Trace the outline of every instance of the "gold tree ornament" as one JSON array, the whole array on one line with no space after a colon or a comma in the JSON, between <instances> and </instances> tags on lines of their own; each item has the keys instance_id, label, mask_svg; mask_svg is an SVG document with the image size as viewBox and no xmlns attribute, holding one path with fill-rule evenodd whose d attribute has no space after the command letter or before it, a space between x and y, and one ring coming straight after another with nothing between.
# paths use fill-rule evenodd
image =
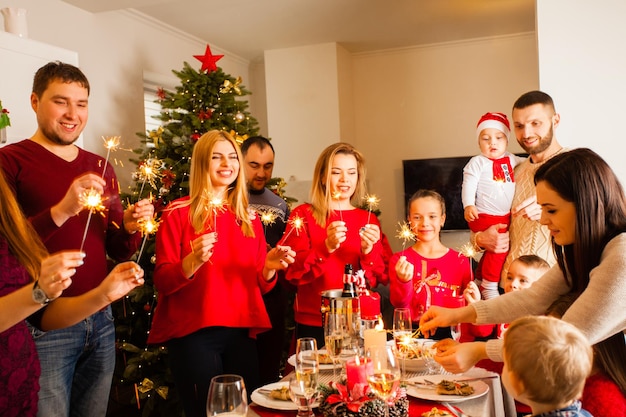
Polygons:
<instances>
[{"instance_id":1,"label":"gold tree ornament","mask_svg":"<svg viewBox=\"0 0 626 417\"><path fill-rule=\"evenodd\" d=\"M224 82L221 88L220 89L220 93L224 94L229 93L231 89L238 95L241 95L241 90L239 86L242 82L242 77L238 76L233 84L229 79L224 80Z\"/></svg>"}]
</instances>

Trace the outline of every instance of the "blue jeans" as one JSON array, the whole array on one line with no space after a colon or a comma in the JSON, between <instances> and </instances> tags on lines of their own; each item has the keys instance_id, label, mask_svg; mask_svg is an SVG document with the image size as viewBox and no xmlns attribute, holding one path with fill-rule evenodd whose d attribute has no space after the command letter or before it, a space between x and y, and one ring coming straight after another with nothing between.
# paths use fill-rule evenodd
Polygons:
<instances>
[{"instance_id":1,"label":"blue jeans","mask_svg":"<svg viewBox=\"0 0 626 417\"><path fill-rule=\"evenodd\" d=\"M30 325L32 337L34 337L41 366L40 388L38 406L38 417L105 417L115 363L115 330L110 306L69 328L44 332Z\"/></svg>"}]
</instances>

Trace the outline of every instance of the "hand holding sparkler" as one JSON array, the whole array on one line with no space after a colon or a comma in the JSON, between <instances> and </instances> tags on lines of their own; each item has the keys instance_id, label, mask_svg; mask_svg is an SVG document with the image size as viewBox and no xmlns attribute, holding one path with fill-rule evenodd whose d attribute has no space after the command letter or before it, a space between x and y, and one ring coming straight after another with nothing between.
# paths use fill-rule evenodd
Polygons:
<instances>
[{"instance_id":1,"label":"hand holding sparkler","mask_svg":"<svg viewBox=\"0 0 626 417\"><path fill-rule=\"evenodd\" d=\"M81 175L74 180L68 189L65 195L61 201L51 208L51 216L55 224L60 227L70 218L77 215L85 208L90 209L86 206L85 195L87 191L92 190L99 195L103 194L106 185L104 179L93 173L89 173Z\"/></svg>"},{"instance_id":2,"label":"hand holding sparkler","mask_svg":"<svg viewBox=\"0 0 626 417\"><path fill-rule=\"evenodd\" d=\"M295 261L296 252L288 246L278 246L267 252L263 273L264 278L268 281L273 280L276 270L281 270L286 268Z\"/></svg>"},{"instance_id":3,"label":"hand holding sparkler","mask_svg":"<svg viewBox=\"0 0 626 417\"><path fill-rule=\"evenodd\" d=\"M131 204L124 212L123 221L124 229L129 233L133 233L140 230L143 233L145 231L143 226L150 220L153 218L154 212L154 207L150 199L143 199L134 204Z\"/></svg>"},{"instance_id":4,"label":"hand holding sparkler","mask_svg":"<svg viewBox=\"0 0 626 417\"><path fill-rule=\"evenodd\" d=\"M378 225L374 224L367 224L359 230L359 234L361 241L361 250L363 254L367 255L372 251L374 244L380 240L381 236L380 229Z\"/></svg>"},{"instance_id":5,"label":"hand holding sparkler","mask_svg":"<svg viewBox=\"0 0 626 417\"><path fill-rule=\"evenodd\" d=\"M395 266L395 271L399 279L404 282L408 282L413 278L414 274L414 265L407 260L405 255L399 257L398 261Z\"/></svg>"},{"instance_id":6,"label":"hand holding sparkler","mask_svg":"<svg viewBox=\"0 0 626 417\"><path fill-rule=\"evenodd\" d=\"M144 270L137 264L131 261L117 264L97 288L97 292L101 293L106 305L122 297L136 287L144 284Z\"/></svg>"},{"instance_id":7,"label":"hand holding sparkler","mask_svg":"<svg viewBox=\"0 0 626 417\"><path fill-rule=\"evenodd\" d=\"M217 241L217 233L214 232L204 234L189 242L191 251L188 255L183 258L182 267L185 276L190 277L205 263L210 261L213 254L214 247Z\"/></svg>"},{"instance_id":8,"label":"hand holding sparkler","mask_svg":"<svg viewBox=\"0 0 626 417\"><path fill-rule=\"evenodd\" d=\"M329 253L332 253L339 248L342 243L346 241L348 229L343 221L332 221L328 226L326 230L327 234L325 241L326 246Z\"/></svg>"}]
</instances>

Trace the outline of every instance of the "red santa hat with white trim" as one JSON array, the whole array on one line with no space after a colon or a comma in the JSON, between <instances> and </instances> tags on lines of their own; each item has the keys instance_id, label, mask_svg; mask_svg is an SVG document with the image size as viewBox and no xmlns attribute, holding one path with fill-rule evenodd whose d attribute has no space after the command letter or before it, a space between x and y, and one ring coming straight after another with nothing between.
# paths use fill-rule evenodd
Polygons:
<instances>
[{"instance_id":1,"label":"red santa hat with white trim","mask_svg":"<svg viewBox=\"0 0 626 417\"><path fill-rule=\"evenodd\" d=\"M478 122L477 127L477 136L480 136L481 131L487 128L494 128L504 133L508 138L510 134L510 126L509 121L506 115L502 113L496 112L490 112L483 115Z\"/></svg>"}]
</instances>

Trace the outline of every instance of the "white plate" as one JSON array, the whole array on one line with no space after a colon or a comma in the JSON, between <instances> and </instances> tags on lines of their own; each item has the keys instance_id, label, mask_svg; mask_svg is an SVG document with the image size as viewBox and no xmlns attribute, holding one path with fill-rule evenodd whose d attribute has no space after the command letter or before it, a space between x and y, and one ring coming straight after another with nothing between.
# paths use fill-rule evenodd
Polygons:
<instances>
[{"instance_id":1,"label":"white plate","mask_svg":"<svg viewBox=\"0 0 626 417\"><path fill-rule=\"evenodd\" d=\"M427 370L427 366L423 358L414 358L410 359L406 359L405 368L406 371L414 372L419 371L423 371ZM387 345L393 346L395 342L392 340L387 341ZM430 339L414 339L421 341L430 341ZM403 359L399 359L399 363L402 365Z\"/></svg>"},{"instance_id":2,"label":"white plate","mask_svg":"<svg viewBox=\"0 0 626 417\"><path fill-rule=\"evenodd\" d=\"M333 368L333 364L326 364L320 363L320 370L332 370ZM289 364L295 367L295 354L289 357L287 361ZM324 349L319 349L317 354L326 354L326 350ZM341 364L336 362L335 367L340 369L341 365Z\"/></svg>"},{"instance_id":3,"label":"white plate","mask_svg":"<svg viewBox=\"0 0 626 417\"><path fill-rule=\"evenodd\" d=\"M279 410L291 410L298 411L298 406L290 400L288 401L273 399L266 395L260 393L259 390L269 390L278 389L283 387L288 386L288 381L283 381L285 382L280 382L268 384L262 387L257 389L251 394L251 398L254 403L261 406L272 409ZM312 404L312 408L318 407L318 401Z\"/></svg>"},{"instance_id":4,"label":"white plate","mask_svg":"<svg viewBox=\"0 0 626 417\"><path fill-rule=\"evenodd\" d=\"M485 395L489 390L489 385L482 381L473 381L467 383L474 388L474 393L468 396L450 395L437 395L435 389L431 388L423 388L411 385L407 385L407 394L414 397L426 400L444 402L455 403L479 397ZM429 375L421 376L409 379L409 381L422 381L426 379L437 383L443 379L452 380L456 379L457 380L462 381L464 377L460 375Z\"/></svg>"}]
</instances>

